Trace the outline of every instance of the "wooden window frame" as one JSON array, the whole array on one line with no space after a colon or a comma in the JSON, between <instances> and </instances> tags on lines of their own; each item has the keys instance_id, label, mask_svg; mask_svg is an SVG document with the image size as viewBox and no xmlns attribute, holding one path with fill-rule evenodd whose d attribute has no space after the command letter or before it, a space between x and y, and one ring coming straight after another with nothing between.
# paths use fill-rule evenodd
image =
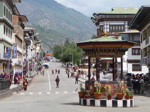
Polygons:
<instances>
[{"instance_id":1,"label":"wooden window frame","mask_svg":"<svg viewBox=\"0 0 150 112\"><path fill-rule=\"evenodd\" d=\"M141 55L141 51L140 48L132 48L132 55ZM138 53L136 53L136 50L138 50Z\"/></svg>"},{"instance_id":2,"label":"wooden window frame","mask_svg":"<svg viewBox=\"0 0 150 112\"><path fill-rule=\"evenodd\" d=\"M134 72L138 71L142 71L142 68L140 64L132 64L132 71L136 71Z\"/></svg>"}]
</instances>

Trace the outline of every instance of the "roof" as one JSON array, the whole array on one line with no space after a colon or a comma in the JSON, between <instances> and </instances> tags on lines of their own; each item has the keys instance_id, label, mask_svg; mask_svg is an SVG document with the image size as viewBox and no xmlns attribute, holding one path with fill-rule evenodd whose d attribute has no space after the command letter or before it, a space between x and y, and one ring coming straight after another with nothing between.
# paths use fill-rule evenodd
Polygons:
<instances>
[{"instance_id":1,"label":"roof","mask_svg":"<svg viewBox=\"0 0 150 112\"><path fill-rule=\"evenodd\" d=\"M128 30L130 31L120 32L120 34L124 34L135 33L141 33L137 30Z\"/></svg>"},{"instance_id":2,"label":"roof","mask_svg":"<svg viewBox=\"0 0 150 112\"><path fill-rule=\"evenodd\" d=\"M23 22L28 22L28 20L26 16L24 15L19 15L19 19Z\"/></svg>"},{"instance_id":3,"label":"roof","mask_svg":"<svg viewBox=\"0 0 150 112\"><path fill-rule=\"evenodd\" d=\"M102 37L94 39L87 40L78 42L77 44L80 43L95 42L123 42L127 40L124 40L112 38L115 36L111 36L107 37L105 36L103 37Z\"/></svg>"},{"instance_id":4,"label":"roof","mask_svg":"<svg viewBox=\"0 0 150 112\"><path fill-rule=\"evenodd\" d=\"M149 13L150 15L150 5L146 5L148 6L141 6L137 13L131 22L129 26L130 29L139 29L139 28L141 25L145 20L146 17L147 19L148 15L150 17Z\"/></svg>"},{"instance_id":5,"label":"roof","mask_svg":"<svg viewBox=\"0 0 150 112\"><path fill-rule=\"evenodd\" d=\"M140 8L135 7L137 8L133 7L123 7L125 8L121 7L116 7L111 9L113 10L108 12L96 13L99 14L136 14L139 9Z\"/></svg>"}]
</instances>

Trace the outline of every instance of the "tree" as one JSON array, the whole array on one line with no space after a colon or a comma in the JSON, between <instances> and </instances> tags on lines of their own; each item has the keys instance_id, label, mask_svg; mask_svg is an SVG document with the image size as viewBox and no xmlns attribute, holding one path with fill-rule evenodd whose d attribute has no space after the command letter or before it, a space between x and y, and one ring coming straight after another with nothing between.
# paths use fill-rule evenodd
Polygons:
<instances>
[{"instance_id":1,"label":"tree","mask_svg":"<svg viewBox=\"0 0 150 112\"><path fill-rule=\"evenodd\" d=\"M67 38L64 44L65 45L70 45L69 39Z\"/></svg>"},{"instance_id":2,"label":"tree","mask_svg":"<svg viewBox=\"0 0 150 112\"><path fill-rule=\"evenodd\" d=\"M72 60L74 64L78 64L79 65L81 61L80 61L82 57L82 49L78 47L77 47L75 43L71 43L73 44L65 44L64 46L60 45L56 45L53 49L54 58L55 57L59 59L61 60L59 61L66 62L72 62Z\"/></svg>"}]
</instances>

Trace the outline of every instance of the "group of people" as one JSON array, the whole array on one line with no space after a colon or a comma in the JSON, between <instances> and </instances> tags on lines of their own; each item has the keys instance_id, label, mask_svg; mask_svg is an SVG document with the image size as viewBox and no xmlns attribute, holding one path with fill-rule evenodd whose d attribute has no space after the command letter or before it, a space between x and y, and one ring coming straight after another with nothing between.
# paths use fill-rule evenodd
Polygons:
<instances>
[{"instance_id":1,"label":"group of people","mask_svg":"<svg viewBox=\"0 0 150 112\"><path fill-rule=\"evenodd\" d=\"M55 72L54 69L52 69L52 76L54 74L58 74L56 73L60 74L60 69L55 69Z\"/></svg>"},{"instance_id":2,"label":"group of people","mask_svg":"<svg viewBox=\"0 0 150 112\"><path fill-rule=\"evenodd\" d=\"M128 74L125 80L127 81L127 86L132 87L135 94L143 94L144 90L143 91L144 78L143 74L135 74L137 75L132 74Z\"/></svg>"}]
</instances>

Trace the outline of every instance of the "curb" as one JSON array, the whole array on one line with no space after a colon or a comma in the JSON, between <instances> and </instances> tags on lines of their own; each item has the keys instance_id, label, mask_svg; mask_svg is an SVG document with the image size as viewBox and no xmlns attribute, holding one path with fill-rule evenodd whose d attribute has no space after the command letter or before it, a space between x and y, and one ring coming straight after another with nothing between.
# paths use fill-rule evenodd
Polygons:
<instances>
[{"instance_id":1,"label":"curb","mask_svg":"<svg viewBox=\"0 0 150 112\"><path fill-rule=\"evenodd\" d=\"M19 86L11 89L8 89L6 92L0 93L0 100L8 97L12 95L21 91L22 89L23 91L22 87L21 83L20 85L17 85ZM34 77L28 81L28 83L29 85L32 81Z\"/></svg>"}]
</instances>

